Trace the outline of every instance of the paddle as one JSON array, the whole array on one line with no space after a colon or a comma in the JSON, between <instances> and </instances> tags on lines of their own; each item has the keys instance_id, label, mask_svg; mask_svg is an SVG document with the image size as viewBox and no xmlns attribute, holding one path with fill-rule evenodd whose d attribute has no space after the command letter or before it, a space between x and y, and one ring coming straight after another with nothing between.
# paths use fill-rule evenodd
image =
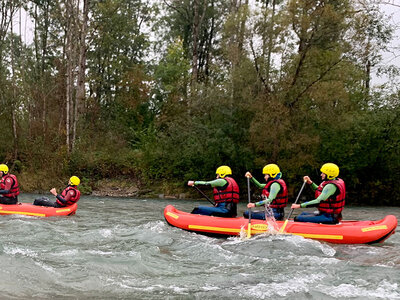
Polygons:
<instances>
[{"instance_id":1,"label":"paddle","mask_svg":"<svg viewBox=\"0 0 400 300\"><path fill-rule=\"evenodd\" d=\"M249 208L248 225L247 238L250 238L251 236L251 208ZM248 203L250 203L250 179L251 178L247 177L248 196Z\"/></svg>"},{"instance_id":2,"label":"paddle","mask_svg":"<svg viewBox=\"0 0 400 300\"><path fill-rule=\"evenodd\" d=\"M193 187L197 189L198 193L199 191L201 195L202 194L209 202L215 206L215 204L208 196L204 194L205 193L196 186L194 184Z\"/></svg>"},{"instance_id":3,"label":"paddle","mask_svg":"<svg viewBox=\"0 0 400 300\"><path fill-rule=\"evenodd\" d=\"M286 220L281 228L280 227L279 233L283 233L285 229L289 219L291 216L294 210L295 209L291 209L291 210ZM304 181L302 186L296 199L294 203L295 204L297 204L297 202L304 187L306 183L306 181Z\"/></svg>"}]
</instances>

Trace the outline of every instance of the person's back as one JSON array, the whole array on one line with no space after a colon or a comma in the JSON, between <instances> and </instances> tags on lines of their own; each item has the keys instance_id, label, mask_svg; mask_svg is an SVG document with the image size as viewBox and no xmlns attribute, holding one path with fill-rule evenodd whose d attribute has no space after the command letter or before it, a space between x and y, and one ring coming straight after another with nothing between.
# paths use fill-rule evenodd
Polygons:
<instances>
[{"instance_id":1,"label":"person's back","mask_svg":"<svg viewBox=\"0 0 400 300\"><path fill-rule=\"evenodd\" d=\"M0 203L3 204L17 204L18 202L18 196L20 192L17 177L14 175L9 173L8 165L2 164L0 166L0 173L1 177L0 184Z\"/></svg>"},{"instance_id":2,"label":"person's back","mask_svg":"<svg viewBox=\"0 0 400 300\"><path fill-rule=\"evenodd\" d=\"M266 182L265 184L261 184L252 176L250 172L246 172L245 177L251 178L252 182L258 187L263 189L262 194L265 200L260 201L255 203L249 203L246 207L251 208L256 207L264 205L268 205L272 210L273 217L277 220L283 220L284 216L284 209L287 205L288 201L288 194L287 187L285 182L282 178L282 173L278 165L274 164L267 164L263 169L264 178ZM266 219L266 211L251 211L251 217L255 219ZM250 217L249 216L249 211L245 211L242 215L246 218Z\"/></svg>"},{"instance_id":3,"label":"person's back","mask_svg":"<svg viewBox=\"0 0 400 300\"><path fill-rule=\"evenodd\" d=\"M64 207L72 205L78 202L80 198L80 191L76 188L80 183L80 179L76 176L72 176L69 180L67 187L63 190L61 194L58 194L55 188L53 188L49 191L57 198L55 202L51 201L48 197L42 197L34 200L33 204L36 205L41 206L60 207Z\"/></svg>"},{"instance_id":4,"label":"person's back","mask_svg":"<svg viewBox=\"0 0 400 300\"><path fill-rule=\"evenodd\" d=\"M213 207L205 206L200 206L193 209L192 214L198 214L214 216L227 217L237 217L237 204L239 201L239 187L235 180L227 175L232 175L231 167L225 166L219 166L216 171L217 179L210 181L189 181L188 184L190 186L194 186L201 185L210 186L213 188L214 200L215 203Z\"/></svg>"},{"instance_id":5,"label":"person's back","mask_svg":"<svg viewBox=\"0 0 400 300\"><path fill-rule=\"evenodd\" d=\"M308 176L304 176L304 181L311 185L311 187L315 192L315 199L301 204L292 204L292 209L302 208L316 206L318 207L318 213L303 212L293 219L296 221L301 222L308 222L328 224L338 224L342 218L342 213L345 203L345 198L346 190L344 181L337 177L339 174L339 168L336 164L330 163L326 163L320 168L322 182L318 187Z\"/></svg>"}]
</instances>

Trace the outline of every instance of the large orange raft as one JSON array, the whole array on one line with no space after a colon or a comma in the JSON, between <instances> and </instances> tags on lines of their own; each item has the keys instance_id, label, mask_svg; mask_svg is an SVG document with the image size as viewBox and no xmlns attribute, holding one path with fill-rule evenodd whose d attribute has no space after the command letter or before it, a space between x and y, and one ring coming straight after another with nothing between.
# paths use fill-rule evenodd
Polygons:
<instances>
[{"instance_id":1,"label":"large orange raft","mask_svg":"<svg viewBox=\"0 0 400 300\"><path fill-rule=\"evenodd\" d=\"M295 222L291 219L287 224L284 231L290 234L303 236L304 237L332 243L347 244L369 244L382 242L393 234L397 226L397 218L392 215L388 215L384 219L375 221L343 221L339 224L333 225L320 224L304 222ZM238 236L242 232L248 233L248 220L242 217L232 218L227 218L198 215L180 211L170 204L164 210L164 216L166 220L170 225L189 231L212 235L229 236ZM252 219L250 228L251 235L265 233L268 229L267 221ZM285 221L277 221L278 231Z\"/></svg>"},{"instance_id":2,"label":"large orange raft","mask_svg":"<svg viewBox=\"0 0 400 300\"><path fill-rule=\"evenodd\" d=\"M7 215L14 214L32 216L41 217L64 216L74 215L77 209L77 205L75 202L73 205L66 207L62 207L58 208L52 207L38 206L28 203L19 203L14 205L10 205L0 204L0 215Z\"/></svg>"}]
</instances>

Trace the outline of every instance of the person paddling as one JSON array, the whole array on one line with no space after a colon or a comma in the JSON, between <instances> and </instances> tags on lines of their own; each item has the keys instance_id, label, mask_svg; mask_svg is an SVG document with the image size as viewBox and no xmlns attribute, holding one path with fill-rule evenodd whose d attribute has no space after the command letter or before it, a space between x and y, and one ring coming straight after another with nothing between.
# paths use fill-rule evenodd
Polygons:
<instances>
[{"instance_id":1,"label":"person paddling","mask_svg":"<svg viewBox=\"0 0 400 300\"><path fill-rule=\"evenodd\" d=\"M192 214L197 214L213 216L228 217L236 217L237 213L237 204L239 201L239 187L235 180L227 175L232 175L231 167L227 166L219 166L216 171L217 179L210 181L188 181L188 186L195 186L202 185L209 186L213 187L214 200L215 204L214 207L204 206L199 206L193 209Z\"/></svg>"},{"instance_id":2,"label":"person paddling","mask_svg":"<svg viewBox=\"0 0 400 300\"><path fill-rule=\"evenodd\" d=\"M318 186L312 182L309 176L304 176L304 181L311 185L311 187L315 192L315 199L301 204L292 204L291 208L295 209L319 205L316 213L303 212L293 219L296 221L301 222L308 222L328 224L338 224L342 218L342 213L345 203L345 184L343 180L337 177L339 174L339 168L336 164L330 163L326 163L320 168L322 183Z\"/></svg>"},{"instance_id":3,"label":"person paddling","mask_svg":"<svg viewBox=\"0 0 400 300\"><path fill-rule=\"evenodd\" d=\"M54 187L49 191L56 197L56 201L52 202L48 197L42 197L34 200L33 205L43 206L58 207L64 207L69 206L79 201L80 197L80 191L76 188L80 183L80 179L76 176L72 176L69 181L67 186L60 195L59 195Z\"/></svg>"},{"instance_id":4,"label":"person paddling","mask_svg":"<svg viewBox=\"0 0 400 300\"><path fill-rule=\"evenodd\" d=\"M18 184L18 181L16 176L12 174L9 174L9 170L8 166L4 164L0 164L0 177L1 175L0 184L0 203L3 204L17 204L18 202L18 196L20 192Z\"/></svg>"},{"instance_id":5,"label":"person paddling","mask_svg":"<svg viewBox=\"0 0 400 300\"><path fill-rule=\"evenodd\" d=\"M249 203L246 207L251 208L256 207L268 204L272 210L275 220L284 220L284 209L287 205L288 201L288 197L287 186L285 182L282 178L282 174L278 165L274 164L269 164L264 166L263 170L264 178L267 184L261 184L254 178L250 172L246 172L245 176L251 178L252 182L259 188L262 188L262 194L265 199L261 201L254 203ZM253 211L251 214L251 218L257 219L261 219L266 220L265 211ZM245 218L249 218L249 211L245 211L243 214Z\"/></svg>"}]
</instances>

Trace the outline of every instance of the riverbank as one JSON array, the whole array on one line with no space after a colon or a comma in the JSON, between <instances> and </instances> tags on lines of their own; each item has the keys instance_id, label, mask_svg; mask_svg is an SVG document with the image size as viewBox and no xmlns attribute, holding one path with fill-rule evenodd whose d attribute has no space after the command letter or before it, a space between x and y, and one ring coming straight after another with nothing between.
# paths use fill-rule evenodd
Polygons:
<instances>
[{"instance_id":1,"label":"riverbank","mask_svg":"<svg viewBox=\"0 0 400 300\"><path fill-rule=\"evenodd\" d=\"M173 187L165 183L145 183L139 180L131 178L119 178L95 180L90 180L81 176L81 182L79 189L83 195L101 196L108 197L123 197L146 198L175 199L197 198L196 194L193 194L181 187ZM44 194L48 193L51 188L54 187L59 191L63 189L66 184L65 179L55 178L56 177L49 178L43 174L39 174L34 178L25 173L17 175L19 180L22 193L31 193Z\"/></svg>"}]
</instances>

